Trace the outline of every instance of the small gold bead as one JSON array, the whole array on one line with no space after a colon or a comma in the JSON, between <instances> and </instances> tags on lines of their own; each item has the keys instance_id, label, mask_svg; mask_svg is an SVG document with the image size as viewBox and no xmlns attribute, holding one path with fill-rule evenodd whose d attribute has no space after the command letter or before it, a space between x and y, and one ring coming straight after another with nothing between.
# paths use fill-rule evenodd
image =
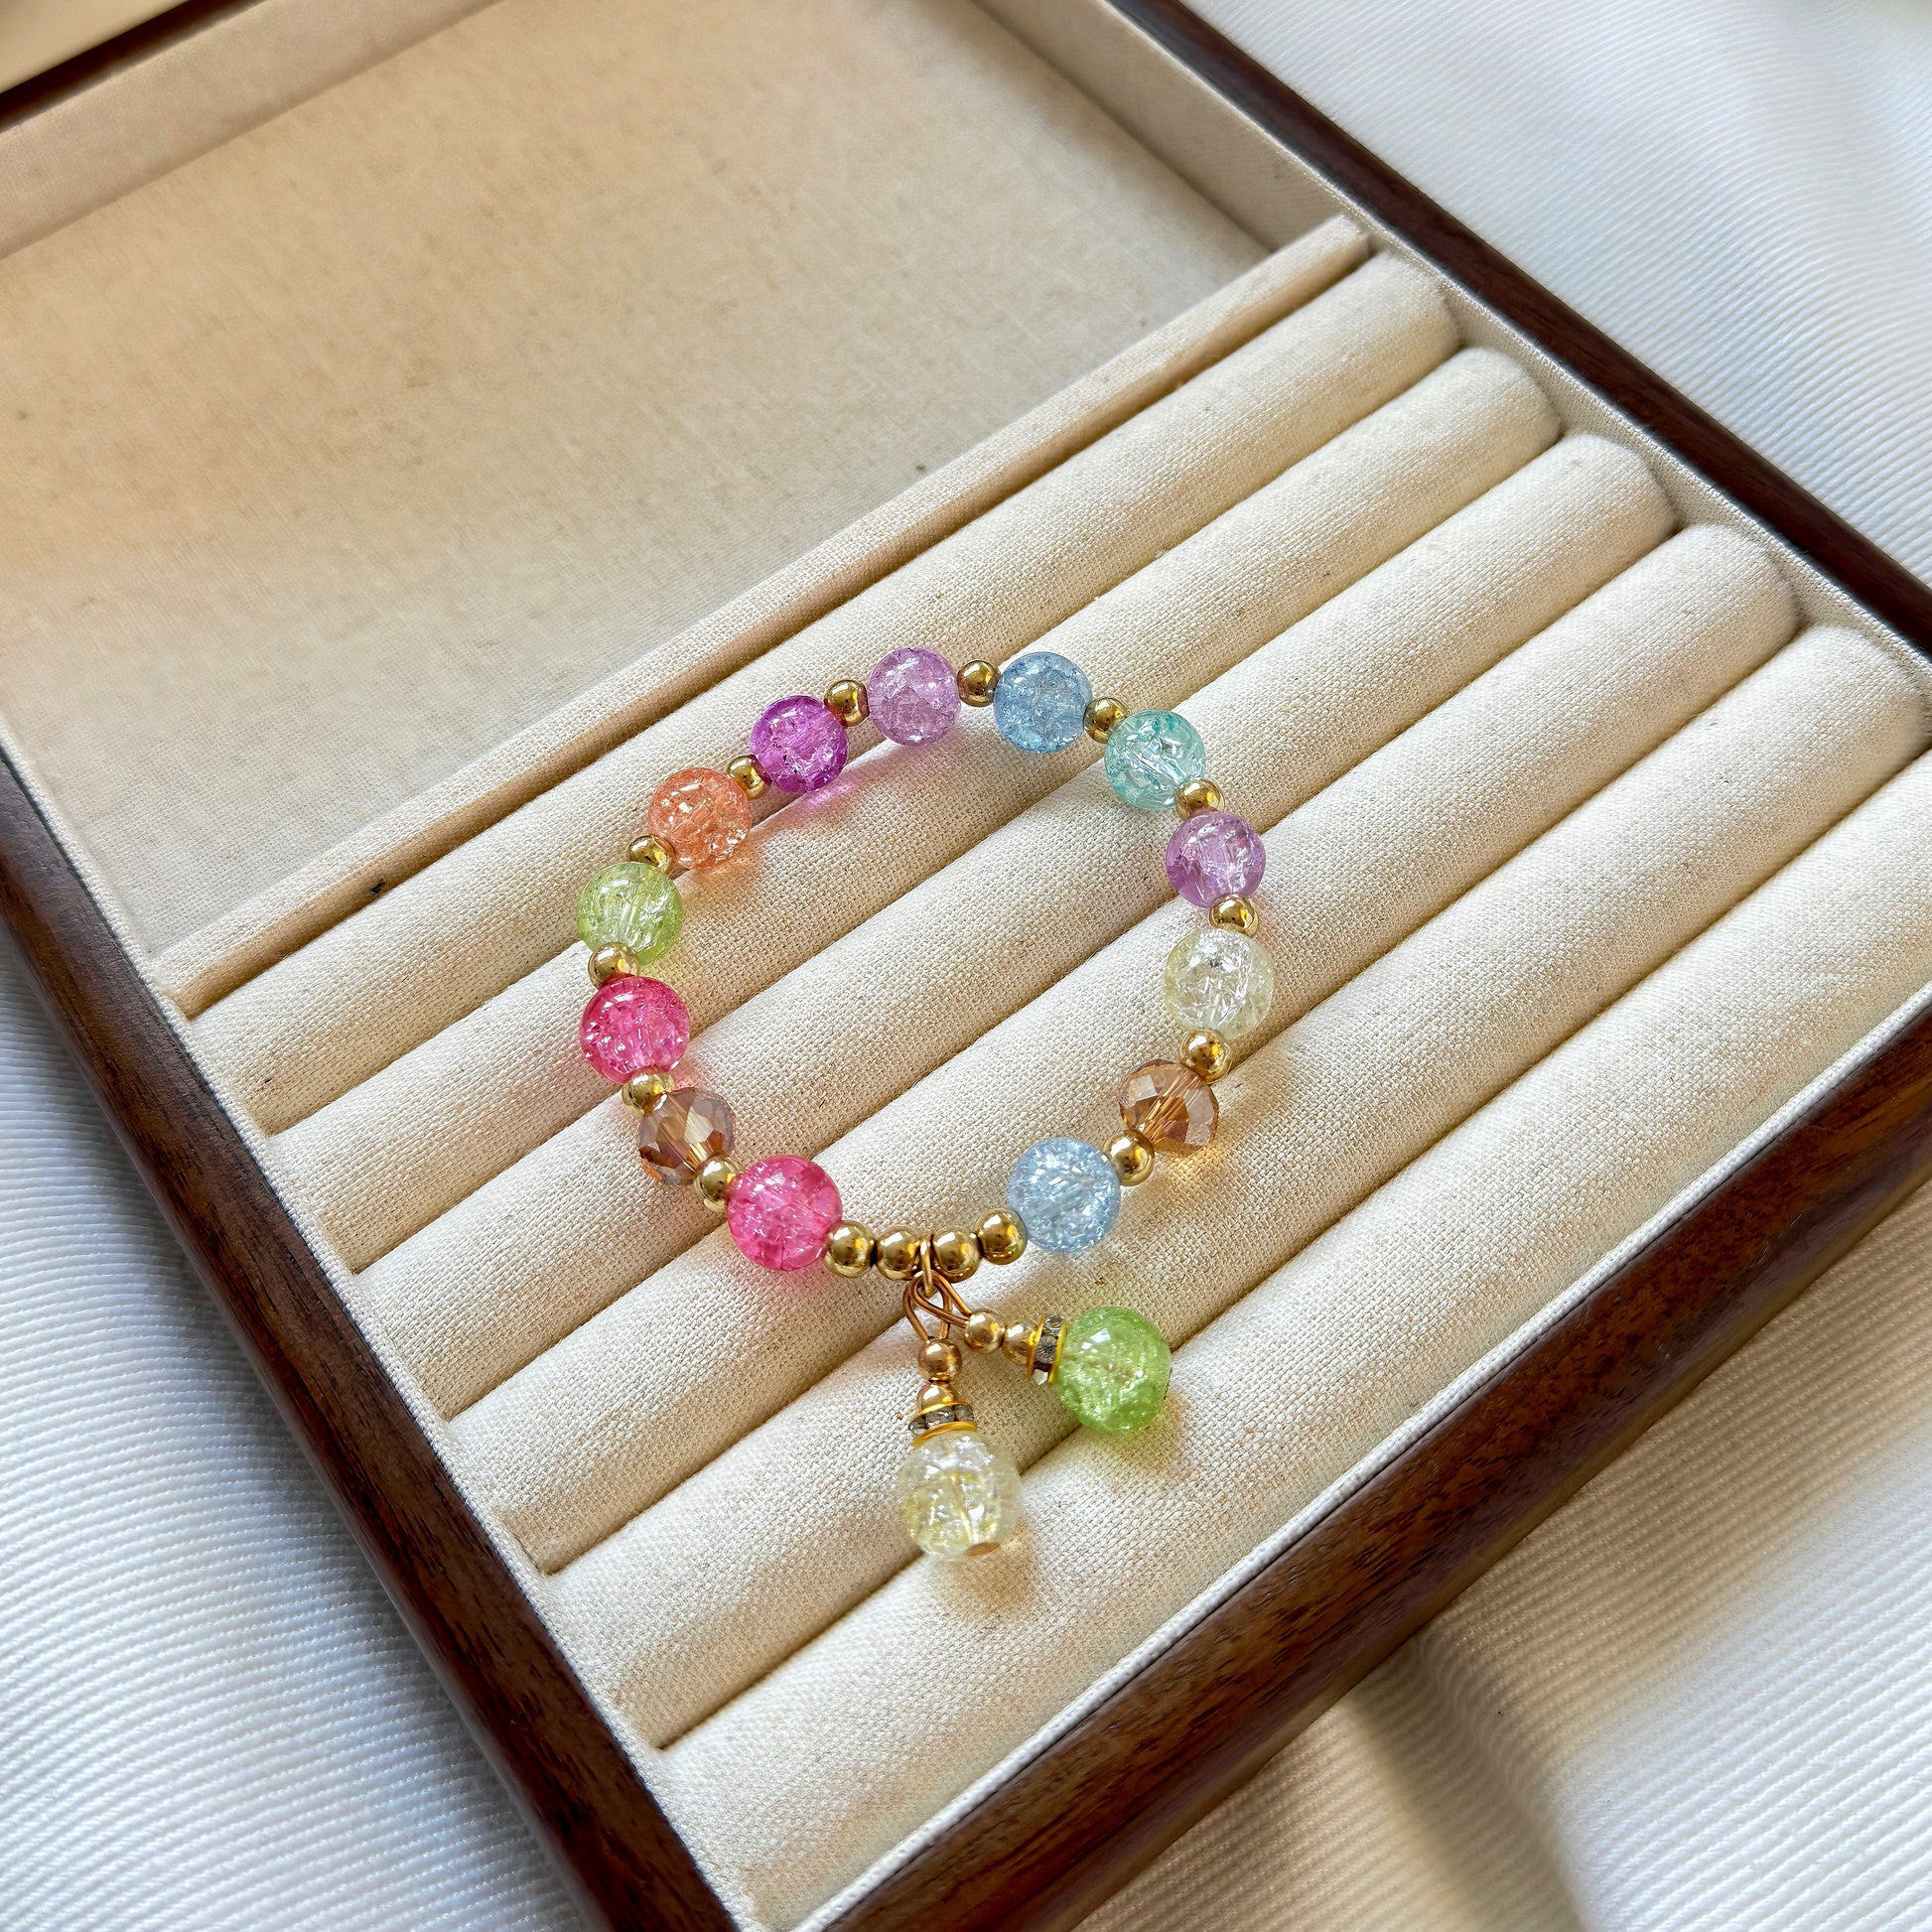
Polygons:
<instances>
[{"instance_id":1,"label":"small gold bead","mask_svg":"<svg viewBox=\"0 0 1932 1932\"><path fill-rule=\"evenodd\" d=\"M676 853L670 844L654 835L647 835L633 842L628 851L628 857L631 862L650 866L663 873L670 874L677 863Z\"/></svg>"},{"instance_id":2,"label":"small gold bead","mask_svg":"<svg viewBox=\"0 0 1932 1932\"><path fill-rule=\"evenodd\" d=\"M983 1217L976 1230L983 1256L989 1262L1002 1266L1017 1261L1026 1250L1028 1239L1026 1228L1019 1216L1008 1209L997 1209Z\"/></svg>"},{"instance_id":3,"label":"small gold bead","mask_svg":"<svg viewBox=\"0 0 1932 1932\"><path fill-rule=\"evenodd\" d=\"M1243 896L1226 896L1215 900L1210 910L1210 921L1213 926L1252 935L1259 925L1258 911L1252 900Z\"/></svg>"},{"instance_id":4,"label":"small gold bead","mask_svg":"<svg viewBox=\"0 0 1932 1932\"><path fill-rule=\"evenodd\" d=\"M907 1281L919 1270L918 1249L919 1236L908 1230L896 1228L878 1239L876 1264L881 1274L892 1280Z\"/></svg>"},{"instance_id":5,"label":"small gold bead","mask_svg":"<svg viewBox=\"0 0 1932 1932\"><path fill-rule=\"evenodd\" d=\"M968 1348L980 1353L989 1353L999 1348L1005 1332L1005 1325L990 1310L973 1312L963 1326L963 1338Z\"/></svg>"},{"instance_id":6,"label":"small gold bead","mask_svg":"<svg viewBox=\"0 0 1932 1932\"><path fill-rule=\"evenodd\" d=\"M1152 1149L1131 1133L1124 1133L1111 1141L1106 1151L1108 1159L1123 1185L1131 1187L1139 1184L1152 1175L1156 1165L1156 1157Z\"/></svg>"},{"instance_id":7,"label":"small gold bead","mask_svg":"<svg viewBox=\"0 0 1932 1932\"><path fill-rule=\"evenodd\" d=\"M1030 1367L1038 1337L1039 1322L1030 1323L1023 1320L1008 1327L1002 1339L1002 1351L1008 1359L1024 1367Z\"/></svg>"},{"instance_id":8,"label":"small gold bead","mask_svg":"<svg viewBox=\"0 0 1932 1932\"><path fill-rule=\"evenodd\" d=\"M727 1205L729 1192L738 1177L738 1172L730 1162L720 1157L706 1162L695 1176L694 1187L699 1198L715 1212L723 1212Z\"/></svg>"},{"instance_id":9,"label":"small gold bead","mask_svg":"<svg viewBox=\"0 0 1932 1932\"><path fill-rule=\"evenodd\" d=\"M825 695L824 703L848 729L855 727L869 716L869 696L863 683L850 679L842 679L832 685Z\"/></svg>"},{"instance_id":10,"label":"small gold bead","mask_svg":"<svg viewBox=\"0 0 1932 1932\"><path fill-rule=\"evenodd\" d=\"M961 667L956 674L956 687L961 700L969 706L982 709L993 702L1000 676L999 667L982 660L974 660Z\"/></svg>"},{"instance_id":11,"label":"small gold bead","mask_svg":"<svg viewBox=\"0 0 1932 1932\"><path fill-rule=\"evenodd\" d=\"M673 1081L668 1073L652 1068L631 1075L623 1084L621 1090L624 1105L640 1114L650 1112L662 1098L673 1090Z\"/></svg>"},{"instance_id":12,"label":"small gold bead","mask_svg":"<svg viewBox=\"0 0 1932 1932\"><path fill-rule=\"evenodd\" d=\"M622 946L607 945L594 950L589 959L589 974L594 985L601 987L615 976L637 976L642 972L638 962Z\"/></svg>"},{"instance_id":13,"label":"small gold bead","mask_svg":"<svg viewBox=\"0 0 1932 1932\"><path fill-rule=\"evenodd\" d=\"M1127 715L1125 707L1117 700L1103 697L1092 700L1085 708L1083 716L1084 727L1090 738L1099 743L1105 744L1116 727Z\"/></svg>"},{"instance_id":14,"label":"small gold bead","mask_svg":"<svg viewBox=\"0 0 1932 1932\"><path fill-rule=\"evenodd\" d=\"M1212 1031L1202 1030L1189 1035L1183 1043L1180 1053L1181 1063L1204 1080L1213 1081L1226 1071L1230 1060L1230 1049L1225 1039Z\"/></svg>"},{"instance_id":15,"label":"small gold bead","mask_svg":"<svg viewBox=\"0 0 1932 1932\"><path fill-rule=\"evenodd\" d=\"M981 1258L980 1244L975 1234L948 1228L933 1237L933 1256L935 1269L947 1280L956 1283L968 1279L978 1268Z\"/></svg>"},{"instance_id":16,"label":"small gold bead","mask_svg":"<svg viewBox=\"0 0 1932 1932\"><path fill-rule=\"evenodd\" d=\"M1222 791L1214 780L1205 776L1188 781L1179 788L1176 797L1176 807L1181 817L1189 817L1198 813L1217 810L1222 802Z\"/></svg>"},{"instance_id":17,"label":"small gold bead","mask_svg":"<svg viewBox=\"0 0 1932 1932\"><path fill-rule=\"evenodd\" d=\"M833 1272L847 1278L858 1277L872 1267L878 1253L878 1244L868 1229L856 1222L844 1221L834 1226L827 1235L824 1246L824 1259Z\"/></svg>"},{"instance_id":18,"label":"small gold bead","mask_svg":"<svg viewBox=\"0 0 1932 1932\"><path fill-rule=\"evenodd\" d=\"M768 781L765 774L756 759L750 756L742 756L731 760L726 767L727 773L744 791L749 798L757 799L765 789Z\"/></svg>"},{"instance_id":19,"label":"small gold bead","mask_svg":"<svg viewBox=\"0 0 1932 1932\"><path fill-rule=\"evenodd\" d=\"M918 1349L917 1361L920 1371L934 1382L950 1382L959 1372L963 1360L957 1344L945 1339L930 1339Z\"/></svg>"}]
</instances>

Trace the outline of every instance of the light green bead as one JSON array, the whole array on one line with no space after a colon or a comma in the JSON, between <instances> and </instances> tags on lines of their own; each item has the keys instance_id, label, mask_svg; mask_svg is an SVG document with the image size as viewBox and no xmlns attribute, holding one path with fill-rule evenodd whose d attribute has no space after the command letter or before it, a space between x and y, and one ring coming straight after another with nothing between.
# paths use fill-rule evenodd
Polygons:
<instances>
[{"instance_id":1,"label":"light green bead","mask_svg":"<svg viewBox=\"0 0 1932 1932\"><path fill-rule=\"evenodd\" d=\"M1172 1356L1163 1335L1142 1315L1127 1309L1103 1308L1088 1311L1065 1325L1053 1381L1061 1403L1080 1424L1108 1433L1127 1433L1147 1427L1156 1417L1166 1397Z\"/></svg>"},{"instance_id":2,"label":"light green bead","mask_svg":"<svg viewBox=\"0 0 1932 1932\"><path fill-rule=\"evenodd\" d=\"M1115 727L1108 738L1103 766L1108 782L1123 802L1150 813L1174 806L1180 787L1205 774L1206 759L1203 742L1195 729L1180 715L1168 710L1134 713Z\"/></svg>"},{"instance_id":3,"label":"light green bead","mask_svg":"<svg viewBox=\"0 0 1932 1932\"><path fill-rule=\"evenodd\" d=\"M666 952L679 935L683 914L682 898L671 879L654 867L626 861L601 870L586 883L576 906L578 936L591 952L608 945L621 946L642 965Z\"/></svg>"}]
</instances>

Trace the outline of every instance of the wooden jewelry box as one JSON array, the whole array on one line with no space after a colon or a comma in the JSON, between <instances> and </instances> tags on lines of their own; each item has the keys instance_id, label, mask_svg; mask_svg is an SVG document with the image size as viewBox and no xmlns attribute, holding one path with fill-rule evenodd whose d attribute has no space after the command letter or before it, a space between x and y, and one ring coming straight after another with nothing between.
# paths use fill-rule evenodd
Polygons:
<instances>
[{"instance_id":1,"label":"wooden jewelry box","mask_svg":"<svg viewBox=\"0 0 1932 1932\"><path fill-rule=\"evenodd\" d=\"M0 904L133 1155L480 1739L601 1923L820 1929L1067 1926L1092 1909L1538 1522L1925 1176L1932 1131L1932 595L1170 0L505 0L355 8L259 0L190 8L0 102L9 568L0 635ZM1142 1306L1175 1348L1170 1410L1144 1438L1092 1441L1012 1376L972 1389L986 1427L1027 1467L1028 1535L983 1563L913 1559L891 1498L914 1377L879 1282L760 1275L688 1195L638 1173L633 1122L577 1056L576 882L625 848L659 777L733 756L759 709L909 643L1001 661L1044 639L1130 705L1181 708L1272 852L1261 899L1276 1005L1223 1082L1216 1147L1156 1176L1090 1257L1028 1256L982 1288L1002 1310ZM765 815L735 866L687 887L687 934L661 968L693 1010L690 1075L731 1095L745 1149L811 1154L870 1225L970 1223L1041 1134L1107 1135L1121 1075L1172 1044L1159 967L1180 929L1154 828L1110 799L1088 745L1026 760L973 718L935 748L857 739L850 780Z\"/></svg>"}]
</instances>

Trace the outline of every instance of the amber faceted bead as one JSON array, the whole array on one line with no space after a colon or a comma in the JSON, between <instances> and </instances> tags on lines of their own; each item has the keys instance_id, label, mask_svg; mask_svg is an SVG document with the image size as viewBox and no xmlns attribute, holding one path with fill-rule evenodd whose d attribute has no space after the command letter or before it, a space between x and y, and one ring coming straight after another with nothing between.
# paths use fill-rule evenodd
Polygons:
<instances>
[{"instance_id":1,"label":"amber faceted bead","mask_svg":"<svg viewBox=\"0 0 1932 1932\"><path fill-rule=\"evenodd\" d=\"M668 1183L683 1184L691 1182L707 1162L728 1155L734 1146L735 1126L730 1108L721 1096L689 1087L668 1093L640 1122L639 1151L644 1164Z\"/></svg>"},{"instance_id":2,"label":"amber faceted bead","mask_svg":"<svg viewBox=\"0 0 1932 1932\"><path fill-rule=\"evenodd\" d=\"M1180 1156L1203 1150L1212 1140L1219 1107L1209 1084L1177 1062L1150 1062L1134 1070L1119 1093L1121 1118L1128 1131L1161 1155Z\"/></svg>"}]
</instances>

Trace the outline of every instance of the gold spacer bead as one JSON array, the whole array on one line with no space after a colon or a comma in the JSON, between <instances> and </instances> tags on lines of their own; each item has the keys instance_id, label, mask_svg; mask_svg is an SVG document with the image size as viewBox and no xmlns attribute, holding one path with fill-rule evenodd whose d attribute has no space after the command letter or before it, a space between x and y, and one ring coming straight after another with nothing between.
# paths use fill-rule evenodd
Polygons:
<instances>
[{"instance_id":1,"label":"gold spacer bead","mask_svg":"<svg viewBox=\"0 0 1932 1932\"><path fill-rule=\"evenodd\" d=\"M1007 1327L1001 1343L1002 1351L1008 1359L1025 1368L1031 1367L1041 1324L1036 1321L1030 1324L1023 1320Z\"/></svg>"},{"instance_id":2,"label":"gold spacer bead","mask_svg":"<svg viewBox=\"0 0 1932 1932\"><path fill-rule=\"evenodd\" d=\"M1116 727L1127 715L1125 707L1117 700L1104 697L1094 699L1084 708L1083 723L1088 736L1098 743L1105 744Z\"/></svg>"},{"instance_id":3,"label":"gold spacer bead","mask_svg":"<svg viewBox=\"0 0 1932 1932\"><path fill-rule=\"evenodd\" d=\"M1183 1042L1180 1052L1181 1063L1201 1078L1210 1082L1218 1078L1227 1070L1230 1060L1230 1049L1225 1039L1212 1031L1202 1030L1189 1035Z\"/></svg>"},{"instance_id":4,"label":"gold spacer bead","mask_svg":"<svg viewBox=\"0 0 1932 1932\"><path fill-rule=\"evenodd\" d=\"M650 1112L673 1088L673 1081L668 1073L653 1069L647 1069L632 1075L623 1083L621 1092L625 1106L641 1114Z\"/></svg>"},{"instance_id":5,"label":"gold spacer bead","mask_svg":"<svg viewBox=\"0 0 1932 1932\"><path fill-rule=\"evenodd\" d=\"M991 705L1001 676L997 666L983 660L974 660L962 666L956 674L956 688L962 701L969 706L982 708Z\"/></svg>"},{"instance_id":6,"label":"gold spacer bead","mask_svg":"<svg viewBox=\"0 0 1932 1932\"><path fill-rule=\"evenodd\" d=\"M632 843L627 853L631 862L649 866L668 875L677 863L676 853L669 843L653 835L647 835Z\"/></svg>"},{"instance_id":7,"label":"gold spacer bead","mask_svg":"<svg viewBox=\"0 0 1932 1932\"><path fill-rule=\"evenodd\" d=\"M976 1352L989 1353L999 1348L1005 1333L1005 1325L990 1310L973 1312L964 1324L962 1332L966 1346Z\"/></svg>"},{"instance_id":8,"label":"gold spacer bead","mask_svg":"<svg viewBox=\"0 0 1932 1932\"><path fill-rule=\"evenodd\" d=\"M855 727L869 717L869 695L863 683L852 679L841 679L833 684L825 694L824 703L848 729Z\"/></svg>"},{"instance_id":9,"label":"gold spacer bead","mask_svg":"<svg viewBox=\"0 0 1932 1932\"><path fill-rule=\"evenodd\" d=\"M946 1280L956 1283L968 1279L978 1268L981 1258L980 1246L976 1234L948 1228L934 1236L932 1245L935 1270Z\"/></svg>"},{"instance_id":10,"label":"gold spacer bead","mask_svg":"<svg viewBox=\"0 0 1932 1932\"><path fill-rule=\"evenodd\" d=\"M742 788L749 798L757 799L765 790L768 782L766 775L755 758L748 755L733 759L726 767L727 775Z\"/></svg>"},{"instance_id":11,"label":"gold spacer bead","mask_svg":"<svg viewBox=\"0 0 1932 1932\"><path fill-rule=\"evenodd\" d=\"M700 1199L715 1212L723 1212L728 1204L729 1191L738 1177L738 1172L730 1162L721 1157L709 1160L700 1168L694 1181L694 1189Z\"/></svg>"},{"instance_id":12,"label":"gold spacer bead","mask_svg":"<svg viewBox=\"0 0 1932 1932\"><path fill-rule=\"evenodd\" d=\"M961 1350L951 1340L934 1338L925 1342L918 1350L917 1360L920 1371L934 1382L950 1382L959 1372L962 1362Z\"/></svg>"},{"instance_id":13,"label":"gold spacer bead","mask_svg":"<svg viewBox=\"0 0 1932 1932\"><path fill-rule=\"evenodd\" d=\"M958 1400L956 1392L949 1383L935 1378L926 1382L919 1391L915 1406L915 1412L937 1407L953 1406Z\"/></svg>"},{"instance_id":14,"label":"gold spacer bead","mask_svg":"<svg viewBox=\"0 0 1932 1932\"><path fill-rule=\"evenodd\" d=\"M872 1267L878 1252L878 1244L868 1229L858 1222L844 1221L836 1225L828 1232L824 1245L824 1259L833 1272L847 1278L858 1277Z\"/></svg>"},{"instance_id":15,"label":"gold spacer bead","mask_svg":"<svg viewBox=\"0 0 1932 1932\"><path fill-rule=\"evenodd\" d=\"M1106 1150L1107 1157L1122 1184L1130 1187L1138 1185L1152 1175L1156 1165L1156 1155L1147 1144L1131 1133L1124 1133L1111 1141Z\"/></svg>"},{"instance_id":16,"label":"gold spacer bead","mask_svg":"<svg viewBox=\"0 0 1932 1932\"><path fill-rule=\"evenodd\" d=\"M1257 929L1259 922L1258 911L1252 900L1245 897L1232 895L1215 899L1210 910L1210 922L1215 927L1252 935Z\"/></svg>"},{"instance_id":17,"label":"gold spacer bead","mask_svg":"<svg viewBox=\"0 0 1932 1932\"><path fill-rule=\"evenodd\" d=\"M1020 1217L1008 1209L996 1209L981 1219L976 1231L984 1259L996 1265L1006 1265L1018 1260L1026 1250L1028 1243L1027 1231Z\"/></svg>"},{"instance_id":18,"label":"gold spacer bead","mask_svg":"<svg viewBox=\"0 0 1932 1932\"><path fill-rule=\"evenodd\" d=\"M1218 810L1222 801L1221 787L1209 777L1201 777L1188 781L1180 787L1176 795L1176 808L1183 818L1207 811Z\"/></svg>"},{"instance_id":19,"label":"gold spacer bead","mask_svg":"<svg viewBox=\"0 0 1932 1932\"><path fill-rule=\"evenodd\" d=\"M641 974L640 964L623 948L617 945L608 945L597 948L589 957L589 974L594 985L601 987L615 976L637 976Z\"/></svg>"},{"instance_id":20,"label":"gold spacer bead","mask_svg":"<svg viewBox=\"0 0 1932 1932\"><path fill-rule=\"evenodd\" d=\"M919 1270L918 1249L919 1236L908 1230L896 1228L878 1239L876 1264L881 1274L892 1280L907 1281Z\"/></svg>"}]
</instances>

